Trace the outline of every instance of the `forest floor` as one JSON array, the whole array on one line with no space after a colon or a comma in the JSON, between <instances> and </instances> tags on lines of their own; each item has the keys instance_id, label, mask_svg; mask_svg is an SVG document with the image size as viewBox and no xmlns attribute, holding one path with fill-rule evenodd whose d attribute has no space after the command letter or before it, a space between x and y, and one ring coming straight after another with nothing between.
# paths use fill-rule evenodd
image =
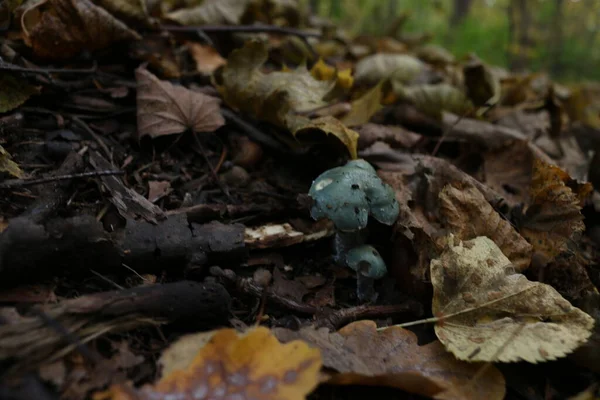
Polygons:
<instances>
[{"instance_id":1,"label":"forest floor","mask_svg":"<svg viewBox=\"0 0 600 400\"><path fill-rule=\"evenodd\" d=\"M328 21L302 13L295 2L205 0L200 6L185 8L173 2L128 2L116 0L3 1L0 11L0 174L0 399L360 399L364 398L515 399L598 399L600 395L600 252L600 137L600 92L594 84L564 87L542 73L513 74L473 57L459 60L442 48L426 44L428 36L403 33L400 20L392 36L350 38Z\"/></svg>"}]
</instances>

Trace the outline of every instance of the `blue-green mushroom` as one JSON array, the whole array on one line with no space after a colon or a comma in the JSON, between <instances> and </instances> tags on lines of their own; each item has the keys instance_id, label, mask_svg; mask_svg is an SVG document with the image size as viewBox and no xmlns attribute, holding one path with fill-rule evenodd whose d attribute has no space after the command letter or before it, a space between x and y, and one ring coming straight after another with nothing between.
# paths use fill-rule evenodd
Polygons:
<instances>
[{"instance_id":1,"label":"blue-green mushroom","mask_svg":"<svg viewBox=\"0 0 600 400\"><path fill-rule=\"evenodd\" d=\"M375 170L367 161L358 159L349 162L345 165L328 170L315 179L309 191L309 195L313 201L311 216L315 219L329 218L336 227L336 234L334 240L334 260L338 263L357 270L359 281L364 277L370 280L381 278L386 272L385 264L377 252L378 260L376 261L372 252L364 253L368 258L368 263L372 264L374 269L370 276L358 272L360 263L359 256L366 246L362 246L364 239L362 230L368 225L369 216L386 225L391 225L396 221L399 211L399 206L395 198L394 190L380 179ZM363 297L359 289L359 298ZM347 258L352 254L352 259ZM350 251L357 248L355 252Z\"/></svg>"}]
</instances>

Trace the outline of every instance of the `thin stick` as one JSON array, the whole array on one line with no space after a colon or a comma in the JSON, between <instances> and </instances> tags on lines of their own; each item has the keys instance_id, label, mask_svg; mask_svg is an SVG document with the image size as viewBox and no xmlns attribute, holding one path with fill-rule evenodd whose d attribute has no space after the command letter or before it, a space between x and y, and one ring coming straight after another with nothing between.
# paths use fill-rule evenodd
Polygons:
<instances>
[{"instance_id":1,"label":"thin stick","mask_svg":"<svg viewBox=\"0 0 600 400\"><path fill-rule=\"evenodd\" d=\"M0 61L0 70L5 71L10 71L23 73L42 74L58 73L73 74L88 74L96 72L97 66L95 62L92 68L86 69L72 69L50 68L35 68L23 67L10 63L4 61Z\"/></svg>"},{"instance_id":2,"label":"thin stick","mask_svg":"<svg viewBox=\"0 0 600 400\"><path fill-rule=\"evenodd\" d=\"M111 153L108 147L104 142L101 137L94 132L86 123L76 116L71 116L71 120L81 127L83 129L96 141L110 161L112 163L113 158Z\"/></svg>"},{"instance_id":3,"label":"thin stick","mask_svg":"<svg viewBox=\"0 0 600 400\"><path fill-rule=\"evenodd\" d=\"M75 179L93 177L116 175L122 175L124 171L107 170L102 171L96 171L73 174L61 175L47 177L35 179L16 179L0 182L0 189L11 189L19 187L24 187L48 183L51 182Z\"/></svg>"},{"instance_id":4,"label":"thin stick","mask_svg":"<svg viewBox=\"0 0 600 400\"><path fill-rule=\"evenodd\" d=\"M322 36L320 33L314 32L308 32L298 29L268 25L215 25L189 26L162 25L161 28L168 31L175 32L195 32L199 31L208 32L241 32L258 33L262 32L292 35L305 38L312 37L316 37L318 38Z\"/></svg>"}]
</instances>

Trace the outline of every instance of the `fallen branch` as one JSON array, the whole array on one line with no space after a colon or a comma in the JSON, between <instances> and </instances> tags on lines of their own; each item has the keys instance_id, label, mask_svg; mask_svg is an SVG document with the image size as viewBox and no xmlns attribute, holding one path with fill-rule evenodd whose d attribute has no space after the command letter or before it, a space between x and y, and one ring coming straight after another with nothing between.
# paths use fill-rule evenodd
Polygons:
<instances>
[{"instance_id":1,"label":"fallen branch","mask_svg":"<svg viewBox=\"0 0 600 400\"><path fill-rule=\"evenodd\" d=\"M230 297L222 285L211 283L203 284L191 281L180 281L175 283L138 287L125 290L106 292L83 296L53 305L38 308L27 315L17 317L16 321L0 326L0 361L11 363L10 369L5 373L14 373L32 369L43 363L47 363L60 358L90 341L107 333L121 332L145 326L185 321L188 328L192 324L205 329L226 323L229 315Z\"/></svg>"}]
</instances>

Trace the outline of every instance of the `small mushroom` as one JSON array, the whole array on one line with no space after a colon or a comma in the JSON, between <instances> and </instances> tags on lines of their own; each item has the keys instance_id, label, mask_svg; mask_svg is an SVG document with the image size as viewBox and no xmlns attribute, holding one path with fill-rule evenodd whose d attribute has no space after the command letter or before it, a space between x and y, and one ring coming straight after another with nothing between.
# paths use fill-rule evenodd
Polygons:
<instances>
[{"instance_id":1,"label":"small mushroom","mask_svg":"<svg viewBox=\"0 0 600 400\"><path fill-rule=\"evenodd\" d=\"M367 226L369 216L386 225L392 225L398 217L399 206L395 198L394 190L380 179L375 170L367 161L358 159L349 162L345 165L328 170L315 179L309 191L309 195L313 201L311 216L315 219L327 218L333 221L337 231L334 240L334 261L340 264L349 266L347 256L353 248L361 246L364 241L363 229ZM379 255L381 274L368 278L374 280L382 277L386 270L385 264ZM359 297L362 297L359 290Z\"/></svg>"},{"instance_id":2,"label":"small mushroom","mask_svg":"<svg viewBox=\"0 0 600 400\"><path fill-rule=\"evenodd\" d=\"M356 271L357 281L357 296L362 301L374 301L377 295L374 289L374 281L385 276L387 272L386 264L377 250L372 245L361 245L350 250L346 256L346 262L347 266Z\"/></svg>"}]
</instances>

